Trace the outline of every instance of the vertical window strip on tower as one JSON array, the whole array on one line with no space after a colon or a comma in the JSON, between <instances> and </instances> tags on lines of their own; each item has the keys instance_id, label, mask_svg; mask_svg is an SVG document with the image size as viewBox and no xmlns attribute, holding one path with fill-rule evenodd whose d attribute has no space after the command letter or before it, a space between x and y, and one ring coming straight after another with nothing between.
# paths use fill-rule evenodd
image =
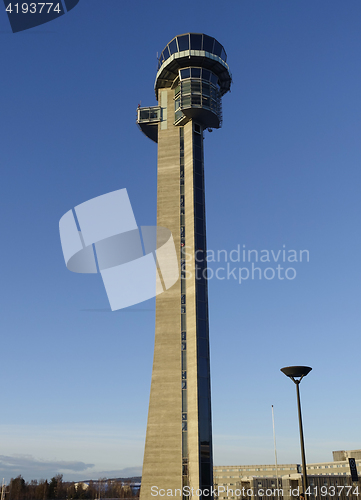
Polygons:
<instances>
[{"instance_id":1,"label":"vertical window strip on tower","mask_svg":"<svg viewBox=\"0 0 361 500\"><path fill-rule=\"evenodd\" d=\"M207 287L205 209L204 182L203 149L203 133L200 125L193 123L193 168L194 190L195 237L196 257L195 263L196 271L196 294L197 328L197 354L198 364L197 368L198 394L199 431L200 489L208 488L212 485L211 432L210 398L209 359L209 348Z\"/></svg>"},{"instance_id":2,"label":"vertical window strip on tower","mask_svg":"<svg viewBox=\"0 0 361 500\"><path fill-rule=\"evenodd\" d=\"M181 320L181 356L182 374L181 379L182 401L182 487L189 485L188 476L188 439L187 426L188 422L187 415L187 344L186 321L186 285L185 236L185 206L184 183L184 128L180 126L180 215L180 235L181 247L180 251L181 257L181 302L180 306Z\"/></svg>"}]
</instances>

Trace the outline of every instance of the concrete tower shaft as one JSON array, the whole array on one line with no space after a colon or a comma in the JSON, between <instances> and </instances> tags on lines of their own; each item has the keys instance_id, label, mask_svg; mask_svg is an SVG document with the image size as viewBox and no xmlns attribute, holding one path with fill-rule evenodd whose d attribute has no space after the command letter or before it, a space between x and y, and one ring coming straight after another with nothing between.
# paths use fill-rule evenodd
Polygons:
<instances>
[{"instance_id":1,"label":"concrete tower shaft","mask_svg":"<svg viewBox=\"0 0 361 500\"><path fill-rule=\"evenodd\" d=\"M171 230L178 254L180 278L174 286L156 298L156 321L154 358L140 500L151 500L160 489L172 491L173 496L189 498L186 487L210 491L213 481L211 406L207 278L205 257L206 251L206 235L203 148L203 130L210 127L219 128L221 124L221 96L230 88L231 80L224 49L215 39L202 34L189 33L174 38L163 51L160 58L155 86L158 106L138 109L138 124L144 133L158 144L157 224ZM209 497L206 491L204 498Z\"/></svg>"}]
</instances>

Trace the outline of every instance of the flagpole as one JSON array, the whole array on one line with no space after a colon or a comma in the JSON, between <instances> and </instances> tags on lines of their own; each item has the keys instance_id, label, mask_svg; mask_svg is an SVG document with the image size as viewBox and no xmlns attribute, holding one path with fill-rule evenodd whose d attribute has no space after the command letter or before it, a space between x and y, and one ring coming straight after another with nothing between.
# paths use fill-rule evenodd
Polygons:
<instances>
[{"instance_id":1,"label":"flagpole","mask_svg":"<svg viewBox=\"0 0 361 500\"><path fill-rule=\"evenodd\" d=\"M274 408L272 404L272 418L273 428L274 446L275 457L276 475L277 493L278 497L279 495L279 488L278 469L277 457L276 442L275 426L274 419Z\"/></svg>"}]
</instances>

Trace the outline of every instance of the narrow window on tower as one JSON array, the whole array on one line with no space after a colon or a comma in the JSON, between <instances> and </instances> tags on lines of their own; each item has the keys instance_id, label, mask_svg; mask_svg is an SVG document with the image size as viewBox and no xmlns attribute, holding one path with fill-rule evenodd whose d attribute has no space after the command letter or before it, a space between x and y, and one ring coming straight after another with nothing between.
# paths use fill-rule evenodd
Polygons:
<instances>
[{"instance_id":1,"label":"narrow window on tower","mask_svg":"<svg viewBox=\"0 0 361 500\"><path fill-rule=\"evenodd\" d=\"M194 156L196 160L202 160L202 151L201 147L195 146L194 151Z\"/></svg>"},{"instance_id":2,"label":"narrow window on tower","mask_svg":"<svg viewBox=\"0 0 361 500\"><path fill-rule=\"evenodd\" d=\"M187 392L186 390L182 390L182 412L187 412Z\"/></svg>"},{"instance_id":3,"label":"narrow window on tower","mask_svg":"<svg viewBox=\"0 0 361 500\"><path fill-rule=\"evenodd\" d=\"M205 302L206 300L206 291L205 286L199 283L197 283L196 294L197 292L197 301L201 301Z\"/></svg>"},{"instance_id":4,"label":"narrow window on tower","mask_svg":"<svg viewBox=\"0 0 361 500\"><path fill-rule=\"evenodd\" d=\"M198 203L196 203L195 206L195 216L198 218L203 219L204 214L203 205ZM198 177L197 175L196 178Z\"/></svg>"},{"instance_id":5,"label":"narrow window on tower","mask_svg":"<svg viewBox=\"0 0 361 500\"><path fill-rule=\"evenodd\" d=\"M185 314L181 314L181 329L184 330L186 329L186 316Z\"/></svg>"},{"instance_id":6,"label":"narrow window on tower","mask_svg":"<svg viewBox=\"0 0 361 500\"><path fill-rule=\"evenodd\" d=\"M195 174L195 179L194 183L195 187L199 189L203 189L203 179L201 175L199 175Z\"/></svg>"},{"instance_id":7,"label":"narrow window on tower","mask_svg":"<svg viewBox=\"0 0 361 500\"><path fill-rule=\"evenodd\" d=\"M198 338L197 342L198 346L198 356L207 358L208 356L208 343L207 339L203 338Z\"/></svg>"},{"instance_id":8,"label":"narrow window on tower","mask_svg":"<svg viewBox=\"0 0 361 500\"><path fill-rule=\"evenodd\" d=\"M199 124L195 123L194 124L194 131L199 134L201 134L201 126Z\"/></svg>"},{"instance_id":9,"label":"narrow window on tower","mask_svg":"<svg viewBox=\"0 0 361 500\"><path fill-rule=\"evenodd\" d=\"M201 203L202 205L203 201L203 191L200 189L195 189L195 200L197 203Z\"/></svg>"},{"instance_id":10,"label":"narrow window on tower","mask_svg":"<svg viewBox=\"0 0 361 500\"><path fill-rule=\"evenodd\" d=\"M185 433L182 433L182 453L183 457L187 457L188 455L187 438L187 433L183 432Z\"/></svg>"},{"instance_id":11,"label":"narrow window on tower","mask_svg":"<svg viewBox=\"0 0 361 500\"><path fill-rule=\"evenodd\" d=\"M196 174L201 175L203 174L202 163L202 161L200 160L195 160L194 163L194 169Z\"/></svg>"},{"instance_id":12,"label":"narrow window on tower","mask_svg":"<svg viewBox=\"0 0 361 500\"><path fill-rule=\"evenodd\" d=\"M205 320L206 318L206 303L201 301L197 302L197 317L201 320Z\"/></svg>"},{"instance_id":13,"label":"narrow window on tower","mask_svg":"<svg viewBox=\"0 0 361 500\"><path fill-rule=\"evenodd\" d=\"M201 235L204 235L204 224L202 219L196 219L196 232Z\"/></svg>"}]
</instances>

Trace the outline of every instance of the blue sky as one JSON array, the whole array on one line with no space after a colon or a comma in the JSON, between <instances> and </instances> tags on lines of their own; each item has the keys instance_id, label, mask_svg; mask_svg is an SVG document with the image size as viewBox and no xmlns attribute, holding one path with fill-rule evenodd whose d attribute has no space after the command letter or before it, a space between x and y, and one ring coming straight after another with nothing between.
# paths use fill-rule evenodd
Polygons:
<instances>
[{"instance_id":1,"label":"blue sky","mask_svg":"<svg viewBox=\"0 0 361 500\"><path fill-rule=\"evenodd\" d=\"M1 279L0 475L6 479L22 473L26 479L49 477L60 470L68 480L139 473L142 465L152 364L155 314L154 299L122 311L111 312L100 276L72 274L64 266L57 223L65 212L88 199L126 187L139 225L156 224L156 145L141 134L135 123L137 105L155 105L156 56L175 35L190 31L208 33L224 44L233 78L232 92L223 97L223 128L205 135L205 161L208 247L214 251L241 248L261 250L309 250L309 262L284 264L297 270L295 280L211 280L209 284L214 452L215 465L272 463L274 459L271 408L274 404L279 463L300 462L295 387L279 370L284 366L303 363L314 368L301 385L307 462L332 460L332 450L360 448L360 288L360 214L361 36L360 27L361 5L358 0L270 0L184 1L180 4L161 1L81 0L77 7L60 19L25 32L12 34L5 12L0 13L0 46L1 68L0 128L2 272ZM250 267L252 263L236 263L235 267ZM213 270L225 263L212 263Z\"/></svg>"}]
</instances>

